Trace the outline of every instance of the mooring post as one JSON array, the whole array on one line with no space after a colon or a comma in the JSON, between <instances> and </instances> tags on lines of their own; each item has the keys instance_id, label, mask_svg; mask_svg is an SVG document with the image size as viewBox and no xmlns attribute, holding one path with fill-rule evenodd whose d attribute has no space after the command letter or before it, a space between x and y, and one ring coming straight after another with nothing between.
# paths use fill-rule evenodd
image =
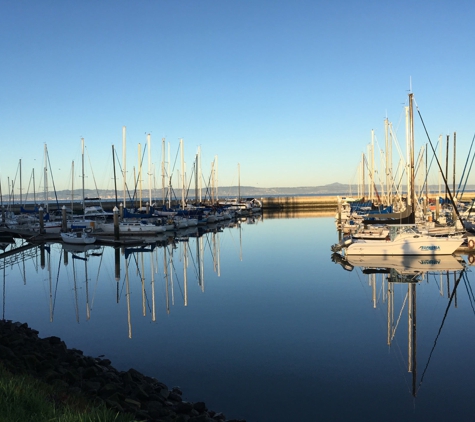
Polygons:
<instances>
[{"instance_id":1,"label":"mooring post","mask_svg":"<svg viewBox=\"0 0 475 422\"><path fill-rule=\"evenodd\" d=\"M119 240L120 236L119 225L119 209L115 206L113 210L114 229L114 238L115 240Z\"/></svg>"},{"instance_id":2,"label":"mooring post","mask_svg":"<svg viewBox=\"0 0 475 422\"><path fill-rule=\"evenodd\" d=\"M66 209L65 205L63 205L62 210L62 231L65 232L67 231L67 224Z\"/></svg>"},{"instance_id":3,"label":"mooring post","mask_svg":"<svg viewBox=\"0 0 475 422\"><path fill-rule=\"evenodd\" d=\"M43 234L44 232L44 211L42 207L40 207L39 210L39 225L40 229L39 230L40 234Z\"/></svg>"}]
</instances>

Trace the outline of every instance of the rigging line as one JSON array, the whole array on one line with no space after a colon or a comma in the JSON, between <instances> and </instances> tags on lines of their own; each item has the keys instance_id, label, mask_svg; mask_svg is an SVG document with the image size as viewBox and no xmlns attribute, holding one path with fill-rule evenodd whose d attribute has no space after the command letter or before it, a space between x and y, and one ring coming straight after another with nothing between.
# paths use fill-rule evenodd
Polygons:
<instances>
[{"instance_id":1,"label":"rigging line","mask_svg":"<svg viewBox=\"0 0 475 422\"><path fill-rule=\"evenodd\" d=\"M408 293L406 293L403 303L401 307L399 315L396 321L396 324L392 327L394 328L392 332L391 339L392 340L393 340L399 324L400 320L402 316L402 313L405 307L408 297Z\"/></svg>"},{"instance_id":2,"label":"rigging line","mask_svg":"<svg viewBox=\"0 0 475 422\"><path fill-rule=\"evenodd\" d=\"M172 269L176 277L176 282L180 290L181 295L182 293L182 297L184 300L184 295L179 282L179 278L175 267L174 262L173 260L170 261Z\"/></svg>"},{"instance_id":3,"label":"rigging line","mask_svg":"<svg viewBox=\"0 0 475 422\"><path fill-rule=\"evenodd\" d=\"M434 344L429 355L426 365L422 374L421 379L416 392L419 390L423 382L424 377L429 365L431 358L436 346L438 339L440 335L450 308L452 302L455 296L456 291L461 278L464 274L465 270L462 270L459 277L456 281L446 308L441 324L439 328L438 333L434 341Z\"/></svg>"},{"instance_id":4,"label":"rigging line","mask_svg":"<svg viewBox=\"0 0 475 422\"><path fill-rule=\"evenodd\" d=\"M97 288L99 279L99 275L103 259L103 254L101 254L101 256L97 272L96 278L96 282L93 293L92 297L90 310L92 311L94 305L94 301Z\"/></svg>"},{"instance_id":5,"label":"rigging line","mask_svg":"<svg viewBox=\"0 0 475 422\"><path fill-rule=\"evenodd\" d=\"M473 313L475 314L475 310L473 301L472 297L473 293L473 291L471 295L471 292L469 290L467 281L464 278L464 283L467 291L470 304L472 308Z\"/></svg>"},{"instance_id":6,"label":"rigging line","mask_svg":"<svg viewBox=\"0 0 475 422\"><path fill-rule=\"evenodd\" d=\"M46 152L48 163L50 170L51 179L53 184L53 187L55 195L57 206L59 210L60 208L57 193L55 186L54 178L53 175L50 162L48 150L46 148Z\"/></svg>"},{"instance_id":7,"label":"rigging line","mask_svg":"<svg viewBox=\"0 0 475 422\"><path fill-rule=\"evenodd\" d=\"M190 252L190 256L193 266L193 267L195 271L195 275L198 276L198 272L196 262L194 259L194 257L192 253L191 252L191 247L189 248ZM196 238L196 242L198 242L198 238Z\"/></svg>"},{"instance_id":8,"label":"rigging line","mask_svg":"<svg viewBox=\"0 0 475 422\"><path fill-rule=\"evenodd\" d=\"M456 195L457 197L461 186L462 181L463 181L466 169L471 152L475 138L475 133L474 136L473 136L469 151L467 155L467 159L463 170L462 174L457 190L457 195ZM467 176L468 178L468 175Z\"/></svg>"},{"instance_id":9,"label":"rigging line","mask_svg":"<svg viewBox=\"0 0 475 422\"><path fill-rule=\"evenodd\" d=\"M475 298L471 285L468 281L467 275L465 273L464 277L467 279L468 285L469 286L472 297L472 298L474 301L475 303Z\"/></svg>"},{"instance_id":10,"label":"rigging line","mask_svg":"<svg viewBox=\"0 0 475 422\"><path fill-rule=\"evenodd\" d=\"M454 204L455 204L453 196L447 182L446 176L443 171L439 161L436 155L436 153L426 127L423 119L417 104L416 102L416 109L418 113L420 118L430 145L434 155L440 171L448 194L453 205ZM460 222L461 222L463 227L463 221L459 212L458 208L454 205L454 209ZM413 99L414 101L415 103L415 99Z\"/></svg>"},{"instance_id":11,"label":"rigging line","mask_svg":"<svg viewBox=\"0 0 475 422\"><path fill-rule=\"evenodd\" d=\"M195 172L194 165L193 168L189 183L188 187L186 191L185 200L185 202L188 197L189 192L191 188L191 184L193 176L193 175ZM196 198L195 199L196 201Z\"/></svg>"},{"instance_id":12,"label":"rigging line","mask_svg":"<svg viewBox=\"0 0 475 422\"><path fill-rule=\"evenodd\" d=\"M55 291L53 302L53 306L52 315L54 316L55 303L56 301L57 291L59 280L59 276L61 264L61 260L63 252L63 249L61 249L60 255L58 263L58 269L56 282Z\"/></svg>"},{"instance_id":13,"label":"rigging line","mask_svg":"<svg viewBox=\"0 0 475 422\"><path fill-rule=\"evenodd\" d=\"M116 158L117 163L118 161L120 173L122 173L123 176L124 174L124 173L120 163L119 158L117 154L117 150L114 150ZM125 181L125 187L128 195L128 199L131 201L133 200L130 194L127 183Z\"/></svg>"},{"instance_id":14,"label":"rigging line","mask_svg":"<svg viewBox=\"0 0 475 422\"><path fill-rule=\"evenodd\" d=\"M89 154L88 153L87 146L83 147L85 148L89 163L91 170L91 171L93 178L94 184L96 189L96 193L98 197L100 197L99 192L96 181L94 173L92 170L92 166Z\"/></svg>"},{"instance_id":15,"label":"rigging line","mask_svg":"<svg viewBox=\"0 0 475 422\"><path fill-rule=\"evenodd\" d=\"M134 201L137 195L137 190L139 182L139 174L137 174L137 178L135 181L134 191L133 196ZM145 144L144 150L142 154L142 156L140 160L140 167L142 167L145 155L147 144Z\"/></svg>"},{"instance_id":16,"label":"rigging line","mask_svg":"<svg viewBox=\"0 0 475 422\"><path fill-rule=\"evenodd\" d=\"M463 189L461 195L462 198L464 192L465 192L466 185L468 180L468 177L471 171L475 156L475 151L472 157L472 160L470 165L469 170L466 177Z\"/></svg>"},{"instance_id":17,"label":"rigging line","mask_svg":"<svg viewBox=\"0 0 475 422\"><path fill-rule=\"evenodd\" d=\"M428 167L428 169L426 169L426 174L425 179L423 185L421 189L421 191L424 191L426 186L429 173L433 163L434 156L432 156L430 163ZM437 149L439 142L438 140L435 147Z\"/></svg>"}]
</instances>

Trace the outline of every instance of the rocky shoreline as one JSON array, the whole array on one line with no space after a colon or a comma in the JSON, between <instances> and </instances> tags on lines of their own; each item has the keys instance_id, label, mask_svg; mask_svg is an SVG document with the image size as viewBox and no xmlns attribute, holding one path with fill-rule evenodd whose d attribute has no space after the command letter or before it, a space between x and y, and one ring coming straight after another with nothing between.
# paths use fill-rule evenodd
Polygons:
<instances>
[{"instance_id":1,"label":"rocky shoreline","mask_svg":"<svg viewBox=\"0 0 475 422\"><path fill-rule=\"evenodd\" d=\"M31 328L25 323L0 320L0 360L11 373L26 373L69 392L81 392L95 400L104 402L109 408L122 412L130 413L132 420L156 422L246 422L242 420L227 420L223 414L208 409L203 401L192 403L182 400L182 391L177 387L169 389L166 385L133 369L126 371L118 371L111 364L111 360L85 356L82 351L75 349L68 349L63 341L57 337L40 338L37 331Z\"/></svg>"}]
</instances>

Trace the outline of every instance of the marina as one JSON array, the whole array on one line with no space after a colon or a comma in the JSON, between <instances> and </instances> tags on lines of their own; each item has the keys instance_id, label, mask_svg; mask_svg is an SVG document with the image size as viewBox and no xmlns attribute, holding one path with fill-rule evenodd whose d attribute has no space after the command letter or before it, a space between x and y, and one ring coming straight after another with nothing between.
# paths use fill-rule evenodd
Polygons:
<instances>
[{"instance_id":1,"label":"marina","mask_svg":"<svg viewBox=\"0 0 475 422\"><path fill-rule=\"evenodd\" d=\"M338 238L333 215L305 214L298 218L278 218L279 214L263 213L261 217L247 218L198 236L181 234L171 241L114 247L106 245L67 245L52 241L26 249L21 240L6 248L0 259L3 280L1 313L4 319L26 322L43 337L58 336L71 348L76 348L91 356L106 356L119 371L133 368L183 392L184 400L205 402L208 407L224 413L227 418L245 419L249 422L267 420L277 421L304 420L312 413L324 420L348 420L427 421L441 418L465 420L463 416L473 414L473 404L466 396L474 386L470 353L475 346L471 255L466 253L439 257L348 257L347 262L335 262L329 248ZM444 399L440 399L441 384L444 388ZM319 235L307 236L309 230Z\"/></svg>"}]
</instances>

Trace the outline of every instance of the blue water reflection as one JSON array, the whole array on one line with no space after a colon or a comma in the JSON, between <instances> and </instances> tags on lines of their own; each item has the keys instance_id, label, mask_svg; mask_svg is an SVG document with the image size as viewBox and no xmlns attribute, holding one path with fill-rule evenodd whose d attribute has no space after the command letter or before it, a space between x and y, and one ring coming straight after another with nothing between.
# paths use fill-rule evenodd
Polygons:
<instances>
[{"instance_id":1,"label":"blue water reflection","mask_svg":"<svg viewBox=\"0 0 475 422\"><path fill-rule=\"evenodd\" d=\"M38 248L26 251L21 259L6 258L2 267L4 274L2 313L5 318L25 322L39 331L42 337L53 335L61 337L69 347L79 348L91 356L106 355L118 369L134 368L157 378L171 387L177 385L183 389L185 399L192 401L204 400L210 409L224 412L228 418L244 418L250 421L279 421L348 420L387 421L471 420L475 409L470 396L475 384L472 357L475 345L475 318L472 286L473 276L469 266L460 280L439 336L439 331L459 272L423 274L415 285L417 311L415 343L410 347L409 284L387 283L388 274L364 274L362 266L348 272L330 259L330 247L337 239L333 218L312 218L268 219L226 228L219 232L181 239L168 245L118 251L120 270L118 274L115 250L109 246L66 255L60 244L51 244L43 252Z\"/></svg>"}]
</instances>

